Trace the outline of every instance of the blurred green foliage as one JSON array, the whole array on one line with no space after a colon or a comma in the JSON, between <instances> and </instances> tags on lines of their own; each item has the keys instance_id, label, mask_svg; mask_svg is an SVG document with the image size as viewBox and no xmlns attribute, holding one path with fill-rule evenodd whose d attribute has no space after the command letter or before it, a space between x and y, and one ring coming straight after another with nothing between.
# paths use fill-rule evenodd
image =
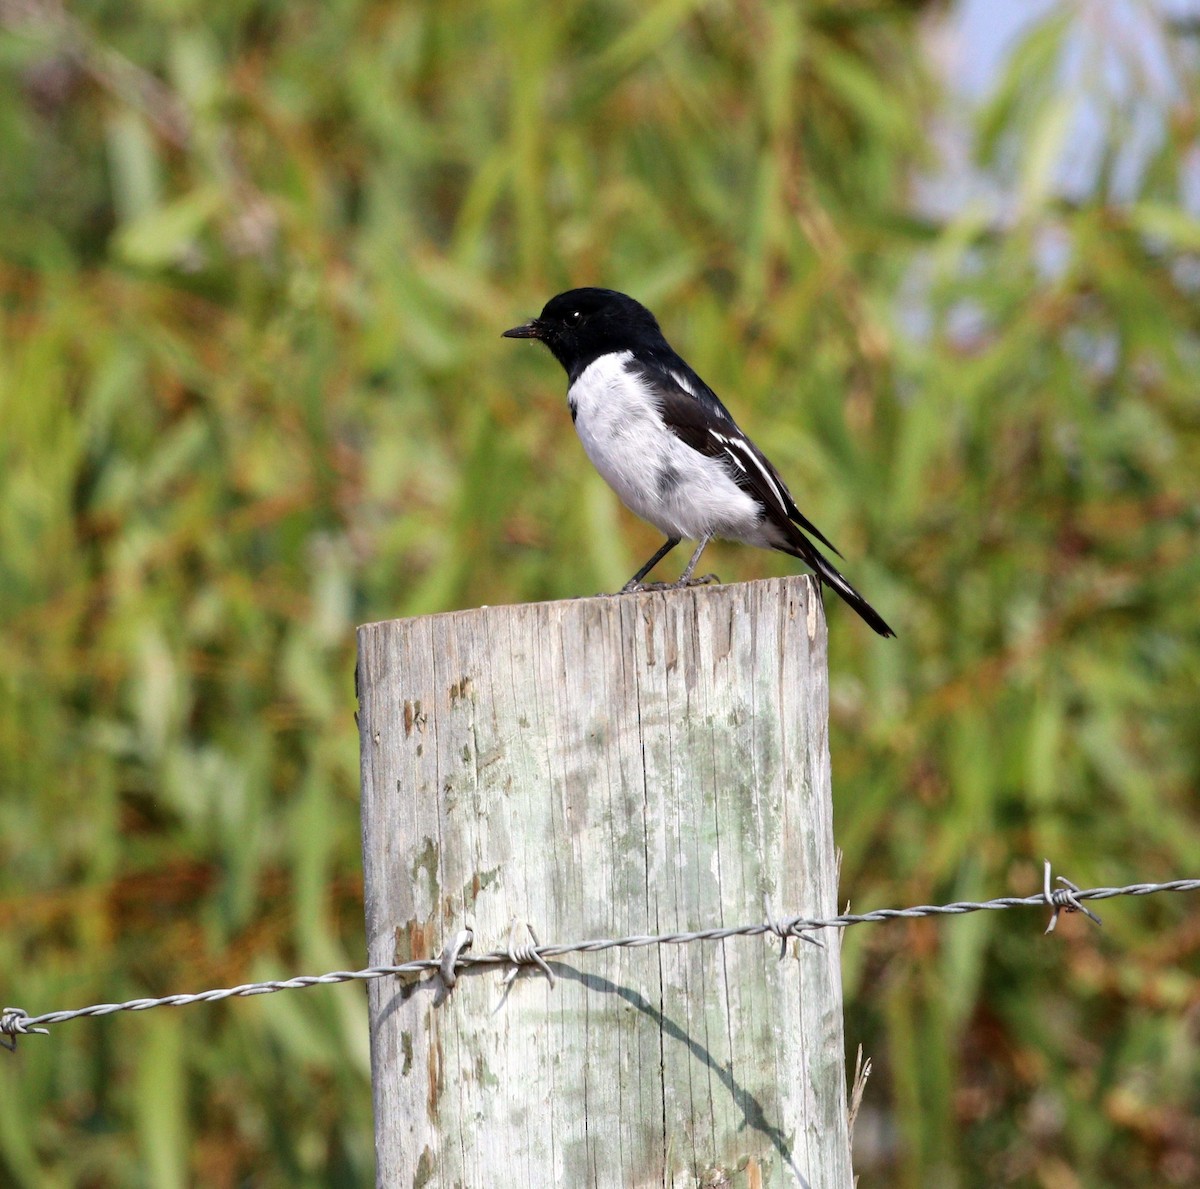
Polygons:
<instances>
[{"instance_id":1,"label":"blurred green foliage","mask_svg":"<svg viewBox=\"0 0 1200 1189\"><path fill-rule=\"evenodd\" d=\"M831 599L832 743L843 890L859 908L1035 890L1043 855L1081 884L1167 879L1200 872L1200 550L1200 224L1182 199L1200 158L1196 45L1142 14L1162 53L1152 72L1139 34L1082 76L1061 70L1084 11L1064 4L1026 36L966 132L974 174L1001 194L933 216L912 190L944 191L931 135L952 113L921 36L939 6L893 0L779 2L451 0L447 3L113 0L1 0L0 38L0 998L33 1011L356 965L363 960L351 632L356 621L615 588L659 539L617 507L575 443L554 363L497 335L562 287L599 282L635 293L778 462L804 507L847 555L846 570L901 634L884 643ZM1200 1178L1200 927L1186 897L1110 903L1102 931L1069 917L1051 942L1018 913L853 930L845 940L848 1040L875 1058L856 1150L865 1184L1194 1185ZM19 1186L366 1185L373 1179L365 1011L362 990L342 988L64 1026L0 1062L0 1182ZM1083 106L1103 150L1067 202L1058 181ZM791 571L788 558L719 545L709 558L728 580ZM1157 94L1160 118L1132 169L1133 94Z\"/></svg>"}]
</instances>

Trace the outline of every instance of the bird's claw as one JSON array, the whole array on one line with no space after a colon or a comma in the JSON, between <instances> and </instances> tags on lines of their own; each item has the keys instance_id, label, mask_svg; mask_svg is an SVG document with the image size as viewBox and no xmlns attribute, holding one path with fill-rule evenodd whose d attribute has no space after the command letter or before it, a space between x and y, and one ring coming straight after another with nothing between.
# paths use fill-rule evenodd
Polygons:
<instances>
[{"instance_id":1,"label":"bird's claw","mask_svg":"<svg viewBox=\"0 0 1200 1189\"><path fill-rule=\"evenodd\" d=\"M619 594L664 592L711 584L720 584L719 576L714 573L710 573L702 576L679 580L675 582L656 582L628 583L618 592Z\"/></svg>"}]
</instances>

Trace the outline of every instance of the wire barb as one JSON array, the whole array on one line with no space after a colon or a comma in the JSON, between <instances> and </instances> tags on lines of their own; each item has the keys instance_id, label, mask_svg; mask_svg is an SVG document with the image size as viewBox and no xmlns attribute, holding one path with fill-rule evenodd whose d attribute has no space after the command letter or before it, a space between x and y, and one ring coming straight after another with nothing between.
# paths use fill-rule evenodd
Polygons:
<instances>
[{"instance_id":1,"label":"wire barb","mask_svg":"<svg viewBox=\"0 0 1200 1189\"><path fill-rule=\"evenodd\" d=\"M1044 860L1044 878L1043 893L1046 904L1052 909L1051 919L1043 933L1048 934L1054 931L1061 912L1071 913L1080 912L1087 916L1095 925L1101 926L1102 922L1100 917L1081 902L1079 896L1082 890L1071 881L1061 876L1055 877L1055 882L1062 886L1053 889L1051 878L1051 864L1049 860Z\"/></svg>"},{"instance_id":2,"label":"wire barb","mask_svg":"<svg viewBox=\"0 0 1200 1189\"><path fill-rule=\"evenodd\" d=\"M48 1035L48 1028L30 1026L28 1022L30 1018L27 1012L22 1009L13 1007L5 1007L0 1013L0 1046L10 1052L16 1051L18 1037L22 1035L37 1034Z\"/></svg>"},{"instance_id":3,"label":"wire barb","mask_svg":"<svg viewBox=\"0 0 1200 1189\"><path fill-rule=\"evenodd\" d=\"M823 943L803 928L811 923L800 916L781 921L774 917L769 896L764 894L763 900L766 923L763 931L773 933L780 940L780 949L779 960L782 961L787 955L788 940L793 937L823 949Z\"/></svg>"},{"instance_id":4,"label":"wire barb","mask_svg":"<svg viewBox=\"0 0 1200 1189\"><path fill-rule=\"evenodd\" d=\"M473 942L473 933L471 929L465 928L457 933L448 946L444 947L438 968L439 975L444 988L448 992L456 985L457 977L455 968L463 951L470 948Z\"/></svg>"},{"instance_id":5,"label":"wire barb","mask_svg":"<svg viewBox=\"0 0 1200 1189\"><path fill-rule=\"evenodd\" d=\"M525 927L533 944L516 945L516 936L519 925L517 917L513 917L510 922L510 928L506 953L511 964L502 981L506 987L510 985L518 974L522 966L535 965L545 974L552 988L556 983L555 975L540 953L540 941L532 925L527 922Z\"/></svg>"}]
</instances>

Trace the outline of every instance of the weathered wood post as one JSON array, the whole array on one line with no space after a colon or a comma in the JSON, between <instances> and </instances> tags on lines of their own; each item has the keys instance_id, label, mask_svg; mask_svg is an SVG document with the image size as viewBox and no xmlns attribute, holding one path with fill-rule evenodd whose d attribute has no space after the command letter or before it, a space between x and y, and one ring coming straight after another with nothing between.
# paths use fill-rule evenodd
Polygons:
<instances>
[{"instance_id":1,"label":"weathered wood post","mask_svg":"<svg viewBox=\"0 0 1200 1189\"><path fill-rule=\"evenodd\" d=\"M512 919L531 923L544 943L762 922L766 897L778 915L837 913L827 730L826 638L823 611L810 579L796 578L682 591L490 608L367 625L358 632L366 911L370 962L384 964L433 955L469 921L478 951L505 947ZM425 1186L850 1186L838 934L824 933L821 947L793 942L783 963L772 936L587 953L554 962L556 986L527 967L506 991L497 968L462 973L448 997L434 980L414 985L387 978L369 985L378 1185L396 1189Z\"/></svg>"}]
</instances>

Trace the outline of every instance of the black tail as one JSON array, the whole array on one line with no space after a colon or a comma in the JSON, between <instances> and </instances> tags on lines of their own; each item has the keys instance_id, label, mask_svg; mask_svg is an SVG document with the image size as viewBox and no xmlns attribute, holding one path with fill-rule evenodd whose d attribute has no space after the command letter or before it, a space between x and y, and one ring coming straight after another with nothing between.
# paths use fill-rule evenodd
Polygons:
<instances>
[{"instance_id":1,"label":"black tail","mask_svg":"<svg viewBox=\"0 0 1200 1189\"><path fill-rule=\"evenodd\" d=\"M880 615L811 542L796 530L795 539L782 549L801 559L845 602L876 632L883 637L894 637L895 633Z\"/></svg>"}]
</instances>

